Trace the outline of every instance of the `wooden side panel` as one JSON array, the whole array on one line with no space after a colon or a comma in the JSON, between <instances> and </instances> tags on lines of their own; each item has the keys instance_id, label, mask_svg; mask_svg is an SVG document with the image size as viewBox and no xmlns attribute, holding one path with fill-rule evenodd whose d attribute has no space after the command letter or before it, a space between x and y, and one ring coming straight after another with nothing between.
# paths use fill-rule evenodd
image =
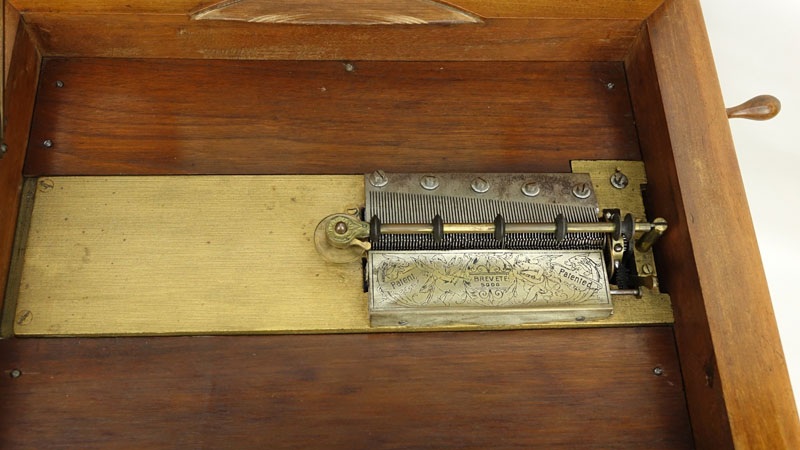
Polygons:
<instances>
[{"instance_id":1,"label":"wooden side panel","mask_svg":"<svg viewBox=\"0 0 800 450\"><path fill-rule=\"evenodd\" d=\"M669 219L670 229L656 250L662 285L672 296L676 317L676 334L696 442L700 448L800 448L800 426L755 237L700 7L697 0L669 0L648 22L648 32L634 48L627 63L633 101L648 177L648 212ZM681 55L681 64L675 64L676 55Z\"/></svg>"},{"instance_id":2,"label":"wooden side panel","mask_svg":"<svg viewBox=\"0 0 800 450\"><path fill-rule=\"evenodd\" d=\"M0 160L0 296L4 294L12 250L16 223L22 185L22 168L24 163L35 99L41 58L25 26L18 26L6 86L4 110L7 122L5 140L8 147L7 153Z\"/></svg>"},{"instance_id":3,"label":"wooden side panel","mask_svg":"<svg viewBox=\"0 0 800 450\"><path fill-rule=\"evenodd\" d=\"M551 330L518 332L386 334L374 335L73 339L21 339L0 341L0 418L0 444L4 448L346 448L626 448L671 449L692 448L672 331L670 327L584 330ZM8 376L14 368L22 372L16 379ZM654 375L654 367L663 368L663 376Z\"/></svg>"},{"instance_id":4,"label":"wooden side panel","mask_svg":"<svg viewBox=\"0 0 800 450\"><path fill-rule=\"evenodd\" d=\"M25 19L35 30L46 56L81 56L143 58L323 60L400 60L415 61L446 60L517 61L524 60L547 61L621 61L641 26L641 20L621 19L492 19L480 24L438 25L374 25L352 26L269 24L239 22L197 21L183 15L82 14L58 15L31 12L25 14Z\"/></svg>"},{"instance_id":5,"label":"wooden side panel","mask_svg":"<svg viewBox=\"0 0 800 450\"><path fill-rule=\"evenodd\" d=\"M531 18L542 17L565 18L624 18L641 20L648 17L664 0L530 0L451 0L446 2L460 9L466 10L483 17L504 17ZM112 13L141 14L174 14L184 15L201 8L206 8L220 0L23 0L9 0L20 10L26 12L39 12L59 14ZM352 4L370 7L373 2L369 0L348 0Z\"/></svg>"},{"instance_id":6,"label":"wooden side panel","mask_svg":"<svg viewBox=\"0 0 800 450\"><path fill-rule=\"evenodd\" d=\"M503 172L570 171L570 159L640 159L622 63L564 63L496 62L491 64L447 62L355 62L350 66L339 62L160 61L140 61L105 59L58 59L45 62L25 172L30 175L167 174L222 174L363 173L382 168L388 171Z\"/></svg>"},{"instance_id":7,"label":"wooden side panel","mask_svg":"<svg viewBox=\"0 0 800 450\"><path fill-rule=\"evenodd\" d=\"M21 17L18 11L12 6L9 3L5 2L4 18L3 51L3 74L5 78L3 78L3 90L5 87L5 81L7 80L9 67L12 54Z\"/></svg>"}]
</instances>

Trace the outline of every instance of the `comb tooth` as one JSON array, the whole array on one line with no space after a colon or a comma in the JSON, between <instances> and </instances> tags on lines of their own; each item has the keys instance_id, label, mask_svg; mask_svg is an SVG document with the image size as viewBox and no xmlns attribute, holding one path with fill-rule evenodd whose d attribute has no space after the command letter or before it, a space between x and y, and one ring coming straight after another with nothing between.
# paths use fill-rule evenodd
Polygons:
<instances>
[{"instance_id":1,"label":"comb tooth","mask_svg":"<svg viewBox=\"0 0 800 450\"><path fill-rule=\"evenodd\" d=\"M558 214L562 214L571 222L598 222L594 207L528 202L504 201L492 199L427 195L393 192L371 191L367 197L369 205L366 209L370 216L365 219L370 220L372 215L378 216L383 223L429 223L438 213L446 223L468 223L472 222L491 223L499 212L508 223L539 222L552 222ZM491 234L460 234L446 236L442 242L434 243L430 235L383 235L375 245L376 250L393 250L495 248L501 247ZM592 249L603 248L604 236L598 233L586 234L569 234L563 243L558 244L551 233L528 233L524 234L509 234L502 247L513 249L551 249L555 248L574 249Z\"/></svg>"}]
</instances>

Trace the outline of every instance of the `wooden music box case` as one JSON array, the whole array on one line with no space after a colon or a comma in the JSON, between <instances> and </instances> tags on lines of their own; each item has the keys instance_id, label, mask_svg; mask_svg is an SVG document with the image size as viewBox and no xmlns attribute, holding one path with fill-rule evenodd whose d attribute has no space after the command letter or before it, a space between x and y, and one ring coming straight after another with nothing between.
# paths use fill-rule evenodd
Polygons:
<instances>
[{"instance_id":1,"label":"wooden music box case","mask_svg":"<svg viewBox=\"0 0 800 450\"><path fill-rule=\"evenodd\" d=\"M15 448L800 448L800 426L728 124L729 117L768 119L779 112L779 101L767 95L725 110L698 0L225 0L5 0L3 135L0 163L0 334L0 447Z\"/></svg>"}]
</instances>

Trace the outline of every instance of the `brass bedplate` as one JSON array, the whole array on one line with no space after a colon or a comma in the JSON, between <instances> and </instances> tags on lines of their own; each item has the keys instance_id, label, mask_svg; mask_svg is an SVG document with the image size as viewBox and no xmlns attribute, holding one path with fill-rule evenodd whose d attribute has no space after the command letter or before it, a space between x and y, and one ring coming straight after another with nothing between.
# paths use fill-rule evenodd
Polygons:
<instances>
[{"instance_id":1,"label":"brass bedplate","mask_svg":"<svg viewBox=\"0 0 800 450\"><path fill-rule=\"evenodd\" d=\"M51 177L37 180L26 242L15 253L16 285L7 288L14 334L21 336L48 336L369 332L613 326L672 323L670 297L659 292L651 249L634 249L637 274L654 287L636 287L640 295L611 295L617 288L607 279L607 258L595 245L574 249L543 248L538 250L505 248L399 249L412 238L400 237L384 249L365 250L364 246L350 246L349 262L328 262L316 251L327 230L320 228L321 219L340 212L357 218L368 204L364 175L345 176L177 176L155 177ZM600 217L606 208L630 212L641 224L646 222L640 187L646 180L642 163L622 161L574 161L573 173L585 175ZM583 267L582 271L568 275L556 296L534 292L531 275L542 267L540 259L555 261L550 267ZM411 258L418 272L402 286L373 284L365 287L365 273L386 274L399 267L390 261L398 257ZM456 298L446 276L429 277L431 265L449 270L462 264L481 285L471 285L472 293ZM531 301L549 305L548 311L531 311ZM439 310L458 306L460 320ZM417 289L416 296L397 296L403 289ZM510 271L493 270L501 260ZM558 296L578 301L559 303ZM489 312L490 308L503 308L500 314ZM430 285L419 282L427 273Z\"/></svg>"}]
</instances>

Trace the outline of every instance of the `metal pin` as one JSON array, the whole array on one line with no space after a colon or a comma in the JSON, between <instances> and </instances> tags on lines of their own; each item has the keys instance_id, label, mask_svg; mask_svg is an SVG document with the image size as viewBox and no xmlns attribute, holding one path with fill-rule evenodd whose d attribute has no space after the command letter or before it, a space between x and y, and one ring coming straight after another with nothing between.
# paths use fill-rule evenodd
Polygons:
<instances>
[{"instance_id":1,"label":"metal pin","mask_svg":"<svg viewBox=\"0 0 800 450\"><path fill-rule=\"evenodd\" d=\"M641 290L637 288L638 289L610 289L609 291L610 295L629 295L636 296L637 298L641 296Z\"/></svg>"},{"instance_id":2,"label":"metal pin","mask_svg":"<svg viewBox=\"0 0 800 450\"><path fill-rule=\"evenodd\" d=\"M639 238L636 243L636 248L641 252L645 252L651 249L654 244L667 229L667 224L664 218L658 218L653 221L653 227Z\"/></svg>"}]
</instances>

